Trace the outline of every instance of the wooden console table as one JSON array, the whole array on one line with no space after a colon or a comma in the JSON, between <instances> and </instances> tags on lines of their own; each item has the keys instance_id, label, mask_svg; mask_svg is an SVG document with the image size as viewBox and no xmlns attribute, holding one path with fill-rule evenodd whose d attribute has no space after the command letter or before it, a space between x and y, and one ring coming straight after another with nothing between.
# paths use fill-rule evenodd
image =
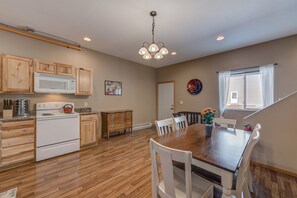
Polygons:
<instances>
[{"instance_id":1,"label":"wooden console table","mask_svg":"<svg viewBox=\"0 0 297 198\"><path fill-rule=\"evenodd\" d=\"M114 111L107 111L101 112L102 122L102 137L106 137L105 134L107 134L107 138L109 141L109 136L111 132L119 131L123 131L125 132L129 129L132 135L132 123L133 111L131 110L116 110Z\"/></svg>"}]
</instances>

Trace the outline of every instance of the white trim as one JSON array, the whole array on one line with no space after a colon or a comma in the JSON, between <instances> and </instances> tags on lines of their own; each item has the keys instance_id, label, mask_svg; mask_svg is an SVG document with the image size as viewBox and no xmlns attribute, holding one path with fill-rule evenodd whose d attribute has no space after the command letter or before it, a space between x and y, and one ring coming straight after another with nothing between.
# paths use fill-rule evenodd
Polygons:
<instances>
[{"instance_id":1,"label":"white trim","mask_svg":"<svg viewBox=\"0 0 297 198\"><path fill-rule=\"evenodd\" d=\"M131 130L135 131L143 129L151 128L152 127L152 123L148 122L150 123L145 123L134 125L133 124L133 129Z\"/></svg>"}]
</instances>

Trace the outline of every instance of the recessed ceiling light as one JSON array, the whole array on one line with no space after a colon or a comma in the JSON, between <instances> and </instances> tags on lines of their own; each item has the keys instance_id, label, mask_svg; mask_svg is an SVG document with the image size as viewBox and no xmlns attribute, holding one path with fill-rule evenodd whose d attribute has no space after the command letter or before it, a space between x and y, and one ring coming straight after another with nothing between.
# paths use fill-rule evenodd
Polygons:
<instances>
[{"instance_id":1,"label":"recessed ceiling light","mask_svg":"<svg viewBox=\"0 0 297 198\"><path fill-rule=\"evenodd\" d=\"M218 36L216 40L219 41L223 40L224 38L225 37L221 35L219 36Z\"/></svg>"},{"instance_id":2,"label":"recessed ceiling light","mask_svg":"<svg viewBox=\"0 0 297 198\"><path fill-rule=\"evenodd\" d=\"M172 54L170 55L174 55L178 54L174 51L170 53Z\"/></svg>"},{"instance_id":3,"label":"recessed ceiling light","mask_svg":"<svg viewBox=\"0 0 297 198\"><path fill-rule=\"evenodd\" d=\"M86 40L84 41L90 42L91 40L92 39L88 37L84 37L83 40Z\"/></svg>"}]
</instances>

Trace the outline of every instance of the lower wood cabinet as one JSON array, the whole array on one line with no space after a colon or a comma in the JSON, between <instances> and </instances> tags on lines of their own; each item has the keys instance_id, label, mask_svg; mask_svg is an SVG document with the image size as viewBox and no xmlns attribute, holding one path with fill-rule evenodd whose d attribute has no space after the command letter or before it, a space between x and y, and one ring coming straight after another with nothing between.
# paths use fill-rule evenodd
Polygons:
<instances>
[{"instance_id":1,"label":"lower wood cabinet","mask_svg":"<svg viewBox=\"0 0 297 198\"><path fill-rule=\"evenodd\" d=\"M97 138L98 120L98 114L93 114L89 115L81 115L80 132L80 146L83 147L91 145L97 144Z\"/></svg>"},{"instance_id":2,"label":"lower wood cabinet","mask_svg":"<svg viewBox=\"0 0 297 198\"><path fill-rule=\"evenodd\" d=\"M1 130L0 132L1 136L0 140L1 142L0 167L4 167L9 165L13 165L17 163L29 161L34 161L35 157L35 120L27 120L23 121L13 121L5 122L1 123Z\"/></svg>"},{"instance_id":3,"label":"lower wood cabinet","mask_svg":"<svg viewBox=\"0 0 297 198\"><path fill-rule=\"evenodd\" d=\"M132 110L120 110L116 111L111 111L101 112L102 122L102 135L103 137L106 133L108 139L111 132L118 131L122 131L126 132L128 129L132 134L132 122L133 124L132 115Z\"/></svg>"}]
</instances>

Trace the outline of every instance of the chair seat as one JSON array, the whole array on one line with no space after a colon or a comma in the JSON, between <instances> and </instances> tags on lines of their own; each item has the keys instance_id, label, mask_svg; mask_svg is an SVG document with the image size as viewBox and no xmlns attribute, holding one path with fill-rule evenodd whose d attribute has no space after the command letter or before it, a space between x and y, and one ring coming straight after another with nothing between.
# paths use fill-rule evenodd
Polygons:
<instances>
[{"instance_id":1,"label":"chair seat","mask_svg":"<svg viewBox=\"0 0 297 198\"><path fill-rule=\"evenodd\" d=\"M192 173L201 177L213 183L219 185L217 186L221 186L221 176L196 166L192 165L191 167L192 169ZM184 165L183 163L175 162L174 160L173 165L176 167L182 170L185 170ZM234 174L233 175L233 179L232 190L235 190L236 188L237 172Z\"/></svg>"},{"instance_id":2,"label":"chair seat","mask_svg":"<svg viewBox=\"0 0 297 198\"><path fill-rule=\"evenodd\" d=\"M202 198L206 197L210 197L213 191L213 188L212 183L192 173L192 197L202 197ZM177 198L181 197L182 198L186 197L185 175L185 173L182 169L175 167L173 167L175 182L175 188L176 196ZM162 188L163 189L165 189L163 179L158 186Z\"/></svg>"}]
</instances>

